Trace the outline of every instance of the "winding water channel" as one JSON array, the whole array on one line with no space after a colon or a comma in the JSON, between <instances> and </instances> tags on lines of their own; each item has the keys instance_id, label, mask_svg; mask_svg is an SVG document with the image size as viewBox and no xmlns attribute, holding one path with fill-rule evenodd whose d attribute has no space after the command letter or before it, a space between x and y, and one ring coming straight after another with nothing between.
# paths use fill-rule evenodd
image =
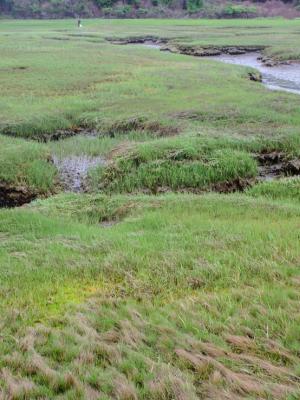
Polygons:
<instances>
[{"instance_id":1,"label":"winding water channel","mask_svg":"<svg viewBox=\"0 0 300 400\"><path fill-rule=\"evenodd\" d=\"M226 63L250 67L254 68L260 72L262 76L262 83L268 88L272 90L280 90L295 93L300 95L300 63L295 63L281 64L276 66L270 67L265 66L258 58L262 55L257 52L253 52L240 55L233 55L223 54L218 56L202 57L204 58L218 61ZM143 46L154 49L159 49L162 47L158 44L148 43L144 43Z\"/></svg>"},{"instance_id":2,"label":"winding water channel","mask_svg":"<svg viewBox=\"0 0 300 400\"><path fill-rule=\"evenodd\" d=\"M257 69L262 74L262 83L271 90L281 90L290 92L300 94L300 63L281 64L276 66L270 67L265 66L259 59L260 53L247 53L249 54L237 55L229 55L225 54L218 56L213 56L209 58L222 62L251 67Z\"/></svg>"}]
</instances>

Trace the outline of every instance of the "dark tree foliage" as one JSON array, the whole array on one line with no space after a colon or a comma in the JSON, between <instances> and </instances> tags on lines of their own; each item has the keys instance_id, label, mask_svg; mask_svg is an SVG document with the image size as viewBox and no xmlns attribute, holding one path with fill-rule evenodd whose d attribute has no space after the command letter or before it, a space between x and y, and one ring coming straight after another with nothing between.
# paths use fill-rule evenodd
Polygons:
<instances>
[{"instance_id":1,"label":"dark tree foliage","mask_svg":"<svg viewBox=\"0 0 300 400\"><path fill-rule=\"evenodd\" d=\"M216 8L216 0L150 0L150 7L149 0L0 0L0 14L9 15L20 18L41 18L86 17L91 17L97 15L122 18L127 17L168 16L174 10L181 10L183 15L188 15L199 14L205 5L205 9L211 7L212 12L217 9L212 16L232 18L241 17L249 17L254 16L256 12L254 7L244 2L247 0L235 0L235 4L229 0L224 3L222 7ZM282 0L283 2L294 4L297 9L300 9L300 0ZM268 0L252 0L253 3L262 3Z\"/></svg>"}]
</instances>

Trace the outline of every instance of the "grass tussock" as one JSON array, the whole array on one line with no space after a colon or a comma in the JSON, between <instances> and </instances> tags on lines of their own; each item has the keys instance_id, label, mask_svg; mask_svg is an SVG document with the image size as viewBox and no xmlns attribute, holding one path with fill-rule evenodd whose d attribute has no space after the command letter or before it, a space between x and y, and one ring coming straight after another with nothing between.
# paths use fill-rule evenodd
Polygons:
<instances>
[{"instance_id":1,"label":"grass tussock","mask_svg":"<svg viewBox=\"0 0 300 400\"><path fill-rule=\"evenodd\" d=\"M257 197L262 196L276 200L282 200L295 201L300 202L300 181L299 177L294 177L292 178L285 178L278 180L269 181L263 182L253 187L247 191L247 194Z\"/></svg>"},{"instance_id":2,"label":"grass tussock","mask_svg":"<svg viewBox=\"0 0 300 400\"><path fill-rule=\"evenodd\" d=\"M221 150L213 142L206 143L200 139L191 137L182 137L173 139L167 139L145 143L136 146L126 154L116 157L113 163L106 168L96 169L90 172L90 176L93 187L101 187L108 191L131 192L139 190L149 190L155 193L160 190L165 189L177 190L188 189L204 190L210 188L215 184L229 182L239 179L253 178L257 173L256 161L250 155L242 151L228 148Z\"/></svg>"}]
</instances>

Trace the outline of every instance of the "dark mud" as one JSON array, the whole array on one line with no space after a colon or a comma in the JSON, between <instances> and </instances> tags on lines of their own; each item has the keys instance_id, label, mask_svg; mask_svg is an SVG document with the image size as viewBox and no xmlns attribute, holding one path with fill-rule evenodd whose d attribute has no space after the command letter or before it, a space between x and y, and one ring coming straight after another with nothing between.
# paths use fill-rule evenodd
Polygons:
<instances>
[{"instance_id":1,"label":"dark mud","mask_svg":"<svg viewBox=\"0 0 300 400\"><path fill-rule=\"evenodd\" d=\"M78 193L87 191L88 183L88 173L91 168L99 166L105 166L107 162L103 157L90 157L82 155L83 156L72 156L64 158L63 159L53 156L53 161L58 171L60 184L65 191L69 191Z\"/></svg>"},{"instance_id":2,"label":"dark mud","mask_svg":"<svg viewBox=\"0 0 300 400\"><path fill-rule=\"evenodd\" d=\"M4 207L9 208L21 206L30 202L37 198L38 193L34 192L27 188L22 186L16 186L5 183L0 183L0 207Z\"/></svg>"},{"instance_id":3,"label":"dark mud","mask_svg":"<svg viewBox=\"0 0 300 400\"><path fill-rule=\"evenodd\" d=\"M300 159L296 159L288 161L284 167L285 174L291 176L300 175Z\"/></svg>"},{"instance_id":4,"label":"dark mud","mask_svg":"<svg viewBox=\"0 0 300 400\"><path fill-rule=\"evenodd\" d=\"M81 135L88 136L95 136L99 135L99 132L94 129L91 129L79 127L74 127L70 129L60 130L55 131L52 133L41 133L37 138L38 141L44 142L57 141L75 136Z\"/></svg>"},{"instance_id":5,"label":"dark mud","mask_svg":"<svg viewBox=\"0 0 300 400\"><path fill-rule=\"evenodd\" d=\"M227 193L242 192L254 185L255 181L255 179L248 179L236 178L235 180L217 183L212 186L211 189L212 190L219 193Z\"/></svg>"},{"instance_id":6,"label":"dark mud","mask_svg":"<svg viewBox=\"0 0 300 400\"><path fill-rule=\"evenodd\" d=\"M285 154L281 152L274 151L270 152L261 153L255 156L259 164L259 174L257 178L260 181L271 180L280 178L286 176L296 176L300 175L300 159L287 159Z\"/></svg>"},{"instance_id":7,"label":"dark mud","mask_svg":"<svg viewBox=\"0 0 300 400\"><path fill-rule=\"evenodd\" d=\"M172 44L172 43L165 46L161 47L161 51L167 51L175 53L197 57L206 57L219 56L223 54L230 55L242 55L248 53L256 52L260 52L266 48L263 46L215 46L217 47L211 46L202 46L200 47L196 46L192 46L177 44Z\"/></svg>"},{"instance_id":8,"label":"dark mud","mask_svg":"<svg viewBox=\"0 0 300 400\"><path fill-rule=\"evenodd\" d=\"M257 71L253 71L255 72L248 72L248 76L251 81L258 82L262 83L263 79L261 73Z\"/></svg>"},{"instance_id":9,"label":"dark mud","mask_svg":"<svg viewBox=\"0 0 300 400\"><path fill-rule=\"evenodd\" d=\"M119 45L136 44L161 45L169 43L169 39L163 38L161 38L157 36L152 35L149 35L145 36L136 36L124 38L110 38L108 37L105 39L113 44Z\"/></svg>"},{"instance_id":10,"label":"dark mud","mask_svg":"<svg viewBox=\"0 0 300 400\"><path fill-rule=\"evenodd\" d=\"M256 52L264 50L266 46L200 46L192 46L180 44L175 42L173 38L172 40L166 38L162 38L155 36L144 36L121 38L106 38L106 40L114 44L120 45L135 44L142 44L148 47L158 48L162 51L166 51L188 55L203 57L204 56L214 56L223 54L238 55L245 54L251 52Z\"/></svg>"}]
</instances>

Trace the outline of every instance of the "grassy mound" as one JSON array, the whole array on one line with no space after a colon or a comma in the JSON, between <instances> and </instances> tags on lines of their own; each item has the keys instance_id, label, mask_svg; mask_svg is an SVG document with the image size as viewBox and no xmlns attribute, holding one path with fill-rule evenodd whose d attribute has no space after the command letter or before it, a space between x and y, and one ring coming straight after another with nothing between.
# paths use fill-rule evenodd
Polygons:
<instances>
[{"instance_id":1,"label":"grassy mound","mask_svg":"<svg viewBox=\"0 0 300 400\"><path fill-rule=\"evenodd\" d=\"M185 189L197 189L201 190L210 188L215 184L231 182L237 179L245 179L254 177L257 173L256 162L250 155L245 152L232 149L223 149L217 148L217 142L204 141L195 137L182 136L177 138L163 139L139 144L127 153L117 156L112 165L106 168L99 168L91 172L91 181L94 188L100 185L107 191L132 192L138 190L149 190L155 193L162 189L180 190Z\"/></svg>"}]
</instances>

